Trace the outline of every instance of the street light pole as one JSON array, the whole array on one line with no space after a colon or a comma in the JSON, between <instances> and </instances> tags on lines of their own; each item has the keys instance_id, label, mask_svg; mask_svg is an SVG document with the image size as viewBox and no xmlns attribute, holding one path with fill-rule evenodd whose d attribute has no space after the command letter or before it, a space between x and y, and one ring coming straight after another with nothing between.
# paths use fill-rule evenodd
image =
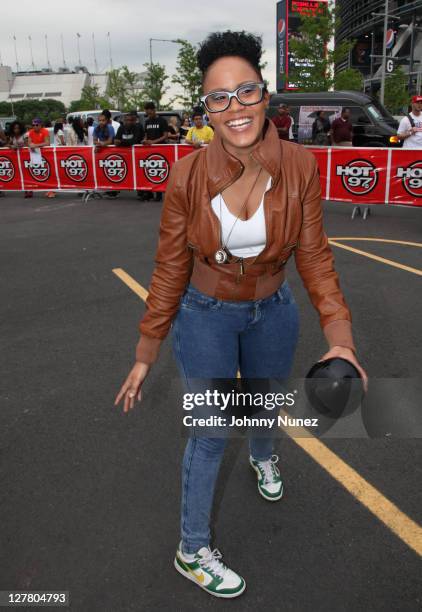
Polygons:
<instances>
[{"instance_id":1,"label":"street light pole","mask_svg":"<svg viewBox=\"0 0 422 612\"><path fill-rule=\"evenodd\" d=\"M78 33L76 34L77 38L77 42L78 60L79 66L81 66L82 65L80 53L80 45L79 40L81 37L80 33Z\"/></svg>"},{"instance_id":2,"label":"street light pole","mask_svg":"<svg viewBox=\"0 0 422 612\"><path fill-rule=\"evenodd\" d=\"M150 62L150 70L151 68L153 63L152 58L152 43L153 41L158 42L167 42L179 44L181 43L177 40L169 39L160 39L150 38L149 41Z\"/></svg>"},{"instance_id":3,"label":"street light pole","mask_svg":"<svg viewBox=\"0 0 422 612\"><path fill-rule=\"evenodd\" d=\"M412 16L412 20L411 43L410 54L409 71L409 75L408 84L409 94L413 94L413 79L412 75L414 66L414 58L415 40L416 18L416 13L414 12Z\"/></svg>"},{"instance_id":4,"label":"street light pole","mask_svg":"<svg viewBox=\"0 0 422 612\"><path fill-rule=\"evenodd\" d=\"M372 30L371 35L371 48L370 65L370 69L371 89L371 94L372 92L372 83L374 68L374 63L375 43L375 34L374 30Z\"/></svg>"},{"instance_id":5,"label":"street light pole","mask_svg":"<svg viewBox=\"0 0 422 612\"><path fill-rule=\"evenodd\" d=\"M386 64L386 49L387 39L388 17L389 1L385 0L384 26L383 39L382 65L381 76L381 84L380 97L380 101L382 105L384 104L385 92L385 86Z\"/></svg>"},{"instance_id":6,"label":"street light pole","mask_svg":"<svg viewBox=\"0 0 422 612\"><path fill-rule=\"evenodd\" d=\"M385 9L384 13L372 13L373 17L384 17L383 47L381 58L382 58L381 71L381 79L380 96L380 100L381 104L384 104L385 90L386 66L387 54L386 43L387 45L387 39L388 19L396 20L400 21L400 18L396 16L388 14L389 4L389 0L385 0Z\"/></svg>"},{"instance_id":7,"label":"street light pole","mask_svg":"<svg viewBox=\"0 0 422 612\"><path fill-rule=\"evenodd\" d=\"M151 66L152 64L152 43L153 41L158 42L167 42L179 44L181 43L177 40L169 39L160 39L150 38L149 41L149 46L150 62Z\"/></svg>"}]
</instances>

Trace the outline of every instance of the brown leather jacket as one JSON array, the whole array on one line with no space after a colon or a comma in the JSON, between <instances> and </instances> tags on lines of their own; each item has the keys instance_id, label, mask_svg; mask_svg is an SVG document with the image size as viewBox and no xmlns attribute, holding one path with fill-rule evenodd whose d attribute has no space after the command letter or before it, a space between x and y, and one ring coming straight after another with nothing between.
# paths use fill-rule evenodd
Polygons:
<instances>
[{"instance_id":1,"label":"brown leather jacket","mask_svg":"<svg viewBox=\"0 0 422 612\"><path fill-rule=\"evenodd\" d=\"M242 174L243 164L225 150L221 139L217 134L208 146L195 151L177 161L171 169L162 212L154 270L146 303L147 310L139 324L141 336L136 355L138 361L153 363L157 358L161 342L167 335L185 289L190 281L199 289L220 299L237 300L252 300L269 295L277 289L284 277L284 266L293 252L296 266L313 305L319 314L320 324L329 346L340 345L355 349L351 329L351 314L342 294L334 264L334 258L323 228L320 183L317 163L314 155L303 146L281 140L273 123L266 118L262 140L252 151L253 158L272 176L272 187L265 193L264 202L267 236L266 246L251 265L241 275L238 263L216 264L213 255L219 247L220 221L212 209L210 200L236 180Z\"/></svg>"}]
</instances>

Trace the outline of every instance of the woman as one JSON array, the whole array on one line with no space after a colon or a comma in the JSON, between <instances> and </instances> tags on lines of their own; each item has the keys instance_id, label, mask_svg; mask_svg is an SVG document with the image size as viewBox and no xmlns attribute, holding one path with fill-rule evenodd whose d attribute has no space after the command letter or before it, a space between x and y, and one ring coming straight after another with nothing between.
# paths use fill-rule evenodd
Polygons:
<instances>
[{"instance_id":1,"label":"woman","mask_svg":"<svg viewBox=\"0 0 422 612\"><path fill-rule=\"evenodd\" d=\"M312 143L319 146L329 146L329 134L331 126L329 120L325 117L325 112L321 110L316 112L316 116L315 120L312 125Z\"/></svg>"},{"instance_id":2,"label":"woman","mask_svg":"<svg viewBox=\"0 0 422 612\"><path fill-rule=\"evenodd\" d=\"M95 130L93 117L88 117L86 121L85 131L87 138L87 145L89 146L93 146L94 130Z\"/></svg>"},{"instance_id":3,"label":"woman","mask_svg":"<svg viewBox=\"0 0 422 612\"><path fill-rule=\"evenodd\" d=\"M53 138L54 146L57 147L61 146L65 146L65 139L63 127L63 123L60 121L56 121L54 125L53 132ZM46 197L52 198L56 197L56 191L49 191L46 193Z\"/></svg>"},{"instance_id":4,"label":"woman","mask_svg":"<svg viewBox=\"0 0 422 612\"><path fill-rule=\"evenodd\" d=\"M290 371L298 336L297 306L284 274L285 263L295 249L296 265L320 318L329 349L321 358L342 357L350 361L366 376L356 359L351 329L351 315L340 289L332 255L322 224L321 193L316 159L306 148L279 139L275 126L265 117L270 97L261 74L261 39L245 32L228 32L210 34L198 50L198 63L203 79L203 102L212 119L215 135L210 144L182 158L172 167L161 219L159 244L145 314L140 323L141 336L136 349L136 362L116 397L116 405L124 398L124 412L133 409L135 398L141 399L142 385L158 355L160 345L171 326L174 354L182 377L188 384L200 379L234 379L239 368L242 379L285 379ZM229 598L239 596L245 589L245 580L224 564L217 549L211 550L209 520L216 480L227 437L201 437L195 433L188 439L183 460L182 483L181 540L173 563L179 572L212 595ZM283 487L273 450L272 435L265 437L251 436L249 462L257 476L259 494L273 503L281 498Z\"/></svg>"},{"instance_id":5,"label":"woman","mask_svg":"<svg viewBox=\"0 0 422 612\"><path fill-rule=\"evenodd\" d=\"M82 117L76 116L71 119L71 125L67 137L67 146L83 146L87 144L87 137L84 130Z\"/></svg>"},{"instance_id":6,"label":"woman","mask_svg":"<svg viewBox=\"0 0 422 612\"><path fill-rule=\"evenodd\" d=\"M56 121L54 125L54 131L53 129L54 137L54 146L56 147L61 146L65 146L65 140L63 127L63 123L59 121Z\"/></svg>"},{"instance_id":7,"label":"woman","mask_svg":"<svg viewBox=\"0 0 422 612\"><path fill-rule=\"evenodd\" d=\"M168 121L168 143L171 144L178 144L180 141L180 130L179 130L177 118L175 116L171 116Z\"/></svg>"},{"instance_id":8,"label":"woman","mask_svg":"<svg viewBox=\"0 0 422 612\"><path fill-rule=\"evenodd\" d=\"M23 123L16 120L11 123L9 127L9 134L8 143L10 148L16 150L21 149L27 145L27 131ZM24 198L29 198L33 197L33 191L24 191Z\"/></svg>"},{"instance_id":9,"label":"woman","mask_svg":"<svg viewBox=\"0 0 422 612\"><path fill-rule=\"evenodd\" d=\"M180 127L180 144L184 143L188 132L191 127L190 121L188 116L185 116Z\"/></svg>"}]
</instances>

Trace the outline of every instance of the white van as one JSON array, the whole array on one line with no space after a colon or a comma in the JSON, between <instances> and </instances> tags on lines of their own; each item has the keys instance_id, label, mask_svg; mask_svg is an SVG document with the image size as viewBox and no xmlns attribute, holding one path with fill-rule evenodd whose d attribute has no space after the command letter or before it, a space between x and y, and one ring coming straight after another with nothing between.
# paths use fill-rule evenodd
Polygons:
<instances>
[{"instance_id":1,"label":"white van","mask_svg":"<svg viewBox=\"0 0 422 612\"><path fill-rule=\"evenodd\" d=\"M101 113L102 115L102 110L95 109L97 110L76 111L78 112L68 113L66 116L66 120L69 121L69 117L81 117L85 122L88 117L93 117L95 123L98 123L98 118ZM111 115L113 120L117 116L121 115L121 111L114 110L110 110Z\"/></svg>"}]
</instances>

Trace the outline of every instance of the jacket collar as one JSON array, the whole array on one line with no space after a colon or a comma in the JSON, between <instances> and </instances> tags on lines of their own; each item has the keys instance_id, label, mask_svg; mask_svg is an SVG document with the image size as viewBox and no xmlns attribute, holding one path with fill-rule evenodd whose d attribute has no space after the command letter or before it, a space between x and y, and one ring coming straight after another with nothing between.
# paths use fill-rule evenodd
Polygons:
<instances>
[{"instance_id":1,"label":"jacket collar","mask_svg":"<svg viewBox=\"0 0 422 612\"><path fill-rule=\"evenodd\" d=\"M214 137L208 145L206 149L206 159L208 179L208 189L211 199L235 180L242 174L244 167L241 161L225 149L221 138L216 132ZM251 153L254 158L271 176L274 184L278 181L281 167L282 149L277 130L273 122L266 117L263 128L263 139L256 144Z\"/></svg>"}]
</instances>

